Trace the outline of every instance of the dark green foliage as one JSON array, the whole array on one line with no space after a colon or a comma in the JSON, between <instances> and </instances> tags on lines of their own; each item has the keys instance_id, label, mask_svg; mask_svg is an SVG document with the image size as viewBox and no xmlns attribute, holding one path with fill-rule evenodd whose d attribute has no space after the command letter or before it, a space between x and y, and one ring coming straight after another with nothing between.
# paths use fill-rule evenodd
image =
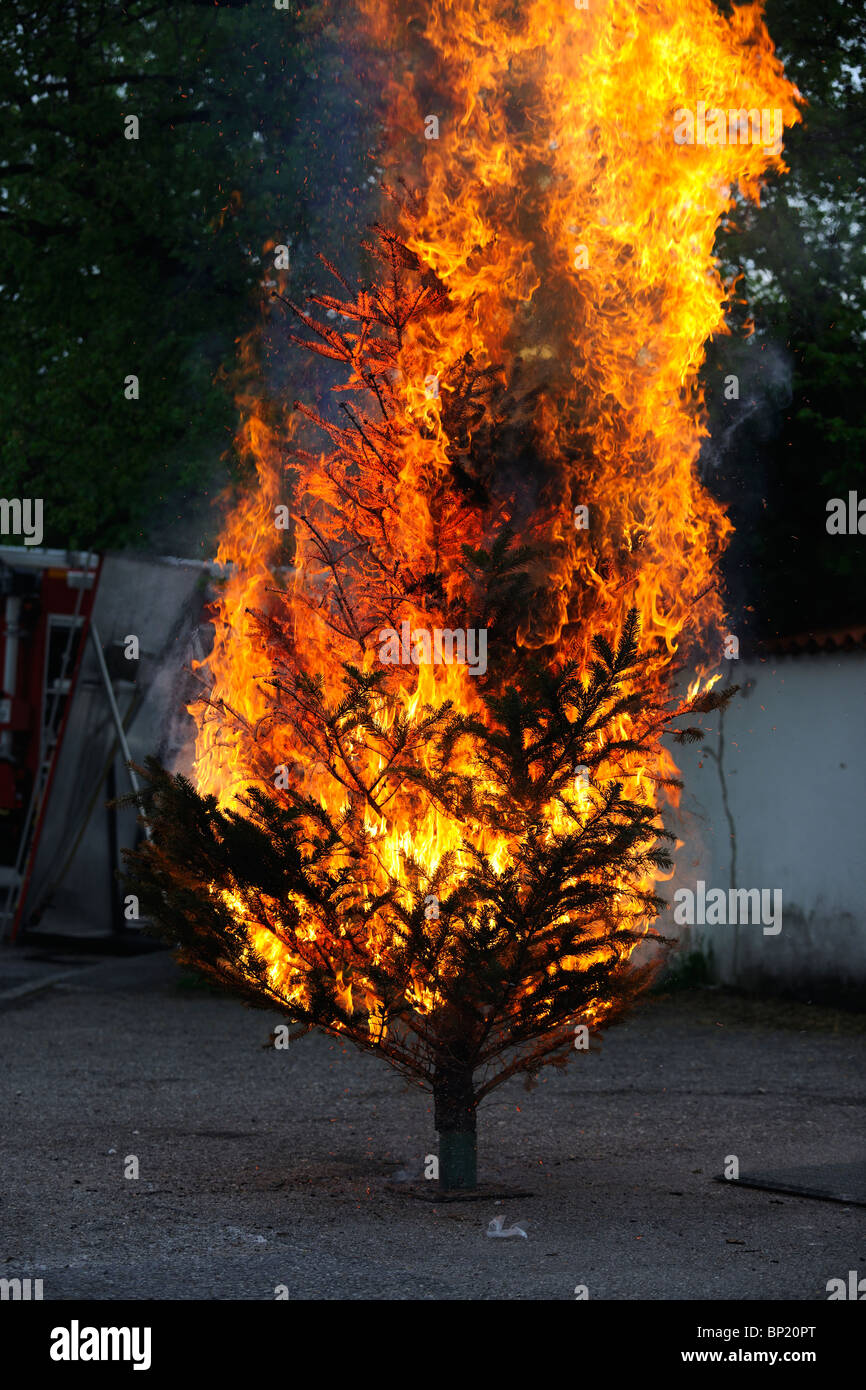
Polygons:
<instances>
[{"instance_id":1,"label":"dark green foliage","mask_svg":"<svg viewBox=\"0 0 866 1390\"><path fill-rule=\"evenodd\" d=\"M736 533L723 564L734 601L748 606L756 633L763 637L862 622L866 611L866 548L859 536L828 536L826 504L832 497L866 496L866 258L864 183L866 163L866 16L861 0L842 0L817 8L806 0L766 0L766 23L787 71L806 99L802 124L786 132L784 156L790 172L770 180L759 209L741 201L717 247L729 274L743 273L731 310L735 336L716 340L706 372L712 441L709 451L719 465L712 484L730 505ZM724 400L724 376L739 374L741 400ZM739 330L746 315L754 319L756 333L744 339Z\"/></svg>"},{"instance_id":2,"label":"dark green foliage","mask_svg":"<svg viewBox=\"0 0 866 1390\"><path fill-rule=\"evenodd\" d=\"M0 221L0 330L4 357L0 399L0 494L43 498L47 545L102 548L157 543L200 544L215 524L207 493L224 486L228 473L221 461L236 420L231 393L214 380L221 366L233 361L236 337L254 327L265 242L290 244L293 272L310 258L309 236L326 249L338 246L352 217L363 214L362 165L368 132L360 132L352 61L332 22L340 15L335 0L303 0L286 12L263 0L215 5L201 0L130 0L122 5L93 0L36 5L7 0L0 8L0 103L3 109ZM126 376L139 376L140 399L124 399ZM139 140L123 136L128 114L140 118Z\"/></svg>"}]
</instances>

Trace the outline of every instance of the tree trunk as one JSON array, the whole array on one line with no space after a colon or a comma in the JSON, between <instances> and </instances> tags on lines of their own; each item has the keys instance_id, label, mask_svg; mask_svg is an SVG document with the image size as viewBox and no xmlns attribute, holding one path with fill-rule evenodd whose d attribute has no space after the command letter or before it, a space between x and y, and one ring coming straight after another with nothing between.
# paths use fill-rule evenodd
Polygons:
<instances>
[{"instance_id":1,"label":"tree trunk","mask_svg":"<svg viewBox=\"0 0 866 1390\"><path fill-rule=\"evenodd\" d=\"M439 1137L439 1187L445 1191L475 1188L477 1181L476 1108L471 1071L438 1073L434 1085L435 1124Z\"/></svg>"}]
</instances>

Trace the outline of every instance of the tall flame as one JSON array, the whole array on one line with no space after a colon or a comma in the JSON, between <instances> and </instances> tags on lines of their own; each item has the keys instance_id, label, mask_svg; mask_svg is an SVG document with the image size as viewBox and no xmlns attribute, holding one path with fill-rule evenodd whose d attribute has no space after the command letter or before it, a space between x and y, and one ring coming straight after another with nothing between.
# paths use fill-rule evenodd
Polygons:
<instances>
[{"instance_id":1,"label":"tall flame","mask_svg":"<svg viewBox=\"0 0 866 1390\"><path fill-rule=\"evenodd\" d=\"M405 423L406 451L391 506L389 538L401 560L421 573L435 555L446 595L455 589L462 542L446 503L431 509L432 480L448 475L457 442L447 432L448 396L465 362L503 370L533 452L522 471L502 460L499 517L540 548L532 578L543 598L517 636L524 647L548 647L587 660L592 632L615 634L629 608L637 606L660 693L676 652L701 649L725 618L715 572L731 528L723 509L701 484L696 466L707 424L698 377L709 337L725 330L726 287L714 257L714 236L734 201L734 187L753 201L768 170L783 170L781 144L731 138L743 123L727 122L727 112L778 111L786 127L799 120L797 92L785 79L756 2L723 15L705 0L527 0L519 6L499 0L365 0L366 19L385 56L389 180L411 188L398 213L400 236L448 290L447 311L413 322L402 345L396 391ZM306 787L336 812L346 796L344 784L281 733L268 733L265 653L244 611L265 606L280 552L273 511L281 496L282 442L250 403L241 441L258 469L258 489L244 498L227 523L218 558L234 566L216 613L211 703L198 707L197 783L227 805L245 782L270 780L277 765L301 768ZM457 824L413 790L395 792L385 816L367 815L382 872L399 877L408 852L432 871L466 837L503 868L515 854L508 837ZM304 633L303 662L336 694L344 661L359 657L308 603L323 570L314 546L298 537L293 612ZM399 697L404 716L449 701L472 712L478 699L465 665L408 667ZM304 990L301 975L271 935L250 924L250 938L289 999ZM726 113L725 141L678 143L677 125L700 106ZM340 505L331 481L312 459L304 465L301 492L335 528ZM644 767L629 765L627 795L653 806L657 788ZM358 894L374 895L378 884L375 855L358 882ZM416 1003L421 1012L434 1007L435 985L418 980ZM660 750L658 771L674 771L671 757Z\"/></svg>"}]
</instances>

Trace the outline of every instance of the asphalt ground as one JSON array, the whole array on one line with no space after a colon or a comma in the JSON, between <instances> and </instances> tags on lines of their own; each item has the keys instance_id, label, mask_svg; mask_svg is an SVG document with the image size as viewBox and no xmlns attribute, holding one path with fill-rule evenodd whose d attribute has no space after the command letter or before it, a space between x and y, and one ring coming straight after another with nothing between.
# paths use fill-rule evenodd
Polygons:
<instances>
[{"instance_id":1,"label":"asphalt ground","mask_svg":"<svg viewBox=\"0 0 866 1390\"><path fill-rule=\"evenodd\" d=\"M436 1151L431 1099L379 1062L323 1036L310 1036L279 1052L267 1043L277 1019L192 986L167 953L98 962L26 958L6 950L0 966L0 1089L2 1189L0 1200L0 1277L42 1279L44 1299L182 1299L301 1300L573 1300L580 1285L592 1300L827 1300L827 1281L866 1271L866 1208L718 1182L731 1155L744 1171L850 1164L865 1155L866 1016L703 989L652 999L626 1023L608 1032L600 1054L578 1054L564 1073L550 1069L532 1092L513 1082L494 1092L479 1114L479 1176L494 1188L527 1190L527 1197L452 1203L422 1201L424 1157ZM487 1229L499 1214L527 1235L492 1239Z\"/></svg>"}]
</instances>

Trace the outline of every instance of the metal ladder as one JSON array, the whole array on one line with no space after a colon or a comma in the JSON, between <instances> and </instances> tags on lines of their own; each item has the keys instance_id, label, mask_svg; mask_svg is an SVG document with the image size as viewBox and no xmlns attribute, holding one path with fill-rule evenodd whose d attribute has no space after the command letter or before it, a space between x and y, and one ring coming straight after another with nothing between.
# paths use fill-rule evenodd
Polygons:
<instances>
[{"instance_id":1,"label":"metal ladder","mask_svg":"<svg viewBox=\"0 0 866 1390\"><path fill-rule=\"evenodd\" d=\"M68 624L69 630L58 679L43 690L39 735L39 764L21 834L14 866L0 866L0 893L5 892L5 898L0 909L0 942L6 937L15 921L22 898L28 884L32 856L36 848L37 834L60 749L70 701L74 692L74 683L69 674L75 648L75 636L86 626L87 620L80 612L86 588L82 585L79 590L75 608ZM83 656L83 639L77 653L77 667ZM89 552L87 558L87 569L94 554ZM93 580L97 583L98 569Z\"/></svg>"}]
</instances>

